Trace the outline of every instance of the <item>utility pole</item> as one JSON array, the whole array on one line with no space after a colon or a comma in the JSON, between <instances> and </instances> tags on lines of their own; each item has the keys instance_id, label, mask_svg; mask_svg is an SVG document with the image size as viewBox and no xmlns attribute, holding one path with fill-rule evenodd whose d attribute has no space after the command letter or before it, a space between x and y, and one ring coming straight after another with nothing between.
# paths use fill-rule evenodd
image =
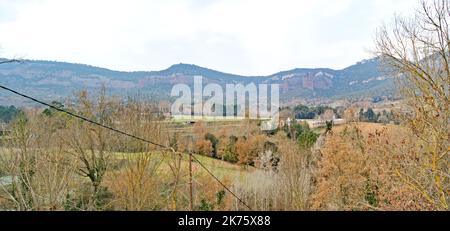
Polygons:
<instances>
[{"instance_id":1,"label":"utility pole","mask_svg":"<svg viewBox=\"0 0 450 231\"><path fill-rule=\"evenodd\" d=\"M192 153L189 153L189 196L190 200L189 201L190 211L193 211L193 184L192 167Z\"/></svg>"},{"instance_id":2,"label":"utility pole","mask_svg":"<svg viewBox=\"0 0 450 231\"><path fill-rule=\"evenodd\" d=\"M191 136L189 139L188 145L189 163L189 183L188 181L189 187L189 205L190 211L192 211L194 210L193 189L193 182L192 165L192 161L193 159L192 154L193 156L192 151L191 144L194 144L193 139Z\"/></svg>"}]
</instances>

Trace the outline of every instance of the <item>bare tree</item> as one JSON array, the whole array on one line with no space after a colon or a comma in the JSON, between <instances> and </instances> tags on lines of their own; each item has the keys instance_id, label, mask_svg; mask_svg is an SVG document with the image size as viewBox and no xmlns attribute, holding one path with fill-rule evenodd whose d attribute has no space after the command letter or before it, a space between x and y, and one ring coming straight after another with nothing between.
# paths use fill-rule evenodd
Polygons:
<instances>
[{"instance_id":1,"label":"bare tree","mask_svg":"<svg viewBox=\"0 0 450 231\"><path fill-rule=\"evenodd\" d=\"M391 26L384 26L379 29L375 39L377 55L382 58L387 71L396 75L400 81L402 92L406 99L411 113L405 119L412 130L420 140L419 145L423 154L422 165L409 173L398 172L399 176L408 184L423 195L429 202L434 204L437 209L447 210L449 206L449 152L450 92L450 59L449 54L450 38L448 25L450 21L450 3L446 0L439 0L427 1L423 0L420 7L413 17L407 18L396 16Z\"/></svg>"},{"instance_id":2,"label":"bare tree","mask_svg":"<svg viewBox=\"0 0 450 231\"><path fill-rule=\"evenodd\" d=\"M92 187L91 195L86 204L84 209L92 210L98 209L99 199L99 193L101 192L103 180L109 166L111 158L111 143L113 143L113 137L109 131L100 127L80 121L72 121L67 130L67 136L69 149L66 151L79 160L78 174L89 179ZM113 106L111 102L107 100L105 90L103 89L96 100L96 103L92 102L85 91L80 92L78 99L78 107L71 109L76 111L86 117L91 118L103 124L112 124L111 117L109 113L113 110Z\"/></svg>"},{"instance_id":3,"label":"bare tree","mask_svg":"<svg viewBox=\"0 0 450 231\"><path fill-rule=\"evenodd\" d=\"M59 133L57 130L64 118L47 118L47 116L30 112L27 116L22 115L11 125L12 129L11 136L2 144L0 159L0 168L11 179L9 184L0 186L6 198L11 204L10 208L17 210L63 210L67 201L66 197L70 190L70 185L73 180L73 166L64 151L64 146L59 137Z\"/></svg>"}]
</instances>

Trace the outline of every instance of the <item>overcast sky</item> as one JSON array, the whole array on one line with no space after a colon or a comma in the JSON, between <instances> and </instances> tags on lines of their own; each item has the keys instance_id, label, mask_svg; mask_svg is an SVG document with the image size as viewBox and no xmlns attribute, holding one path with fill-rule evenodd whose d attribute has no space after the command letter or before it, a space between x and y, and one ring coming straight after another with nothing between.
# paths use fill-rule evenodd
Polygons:
<instances>
[{"instance_id":1,"label":"overcast sky","mask_svg":"<svg viewBox=\"0 0 450 231\"><path fill-rule=\"evenodd\" d=\"M270 1L258 0L134 0L113 1L109 0L0 0L0 56L5 57L17 56L32 59L54 60L88 64L118 70L130 71L145 70L161 70L177 63L189 63L236 74L251 75L268 75L279 71L300 67L328 67L338 69L346 67L370 56L369 50L372 44L374 30L384 21L389 21L395 13L404 14L411 14L416 4L416 0L274 0Z\"/></svg>"}]
</instances>

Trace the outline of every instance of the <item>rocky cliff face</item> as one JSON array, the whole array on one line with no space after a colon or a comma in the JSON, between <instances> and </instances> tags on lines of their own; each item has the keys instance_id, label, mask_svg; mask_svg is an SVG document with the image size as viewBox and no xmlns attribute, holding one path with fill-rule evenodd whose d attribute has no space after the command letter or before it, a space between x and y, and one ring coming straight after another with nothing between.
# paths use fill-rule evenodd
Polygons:
<instances>
[{"instance_id":1,"label":"rocky cliff face","mask_svg":"<svg viewBox=\"0 0 450 231\"><path fill-rule=\"evenodd\" d=\"M225 73L189 64L176 64L165 70L146 72L121 72L86 65L57 62L27 60L22 63L10 63L0 65L0 84L13 88L45 100L57 100L68 96L74 92L82 89L95 90L104 84L111 94L125 95L138 93L150 95L159 98L167 98L173 85L178 83L193 84L193 76L203 76L203 84L214 83L222 85L236 83L248 84L252 82L256 84L280 84L280 97L282 101L292 100L298 98L308 99L321 98L340 98L390 95L394 90L392 77L384 75L379 70L380 63L377 59L363 61L342 70L336 70L324 68L312 69L300 68L281 72L268 76L243 76ZM0 92L0 104L27 103L4 92Z\"/></svg>"}]
</instances>

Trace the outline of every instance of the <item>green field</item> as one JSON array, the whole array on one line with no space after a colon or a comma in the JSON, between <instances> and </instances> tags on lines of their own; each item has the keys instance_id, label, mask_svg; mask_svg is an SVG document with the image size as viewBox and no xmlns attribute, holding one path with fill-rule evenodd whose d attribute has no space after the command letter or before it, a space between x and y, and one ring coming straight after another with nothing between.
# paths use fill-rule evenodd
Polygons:
<instances>
[{"instance_id":1,"label":"green field","mask_svg":"<svg viewBox=\"0 0 450 231\"><path fill-rule=\"evenodd\" d=\"M257 171L252 167L245 167L234 164L217 159L205 156L199 155L194 154L195 158L199 161L209 170L216 176L220 179L226 178L232 180L239 180L245 175L250 172ZM170 152L163 153L161 152L153 152L148 154L140 153L114 153L113 158L116 163L122 160L132 160L140 155L150 155L151 161L158 164L158 174L168 174L170 170L169 164L173 164L178 160L179 156L178 154L174 154ZM208 174L194 159L192 164L194 176L199 175L204 175ZM183 154L181 157L181 171L188 171L189 158L188 154ZM120 171L120 168L116 169Z\"/></svg>"}]
</instances>

